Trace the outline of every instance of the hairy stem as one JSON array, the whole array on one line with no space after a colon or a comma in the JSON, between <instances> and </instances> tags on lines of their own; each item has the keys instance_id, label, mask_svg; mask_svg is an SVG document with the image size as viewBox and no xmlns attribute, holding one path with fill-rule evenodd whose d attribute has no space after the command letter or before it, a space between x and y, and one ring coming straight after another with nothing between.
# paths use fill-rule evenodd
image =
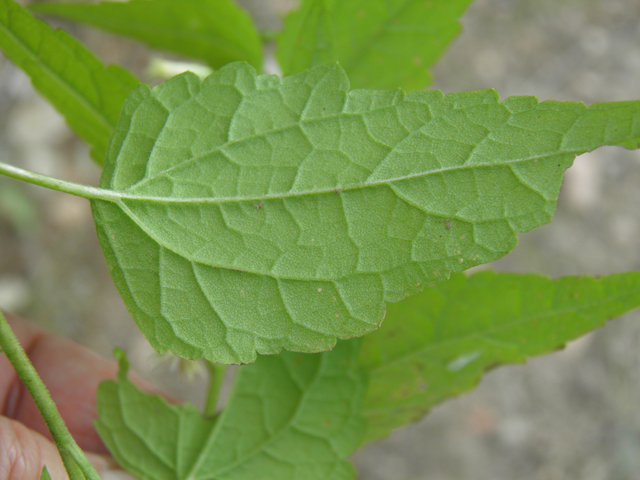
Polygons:
<instances>
[{"instance_id":1,"label":"hairy stem","mask_svg":"<svg viewBox=\"0 0 640 480\"><path fill-rule=\"evenodd\" d=\"M217 406L220 390L222 386L227 368L227 365L215 363L206 360L206 362L209 374L209 385L204 412L205 416L213 416L216 414Z\"/></svg>"},{"instance_id":2,"label":"hairy stem","mask_svg":"<svg viewBox=\"0 0 640 480\"><path fill-rule=\"evenodd\" d=\"M80 470L86 479L95 480L100 480L100 477L73 438L68 429L48 391L10 327L2 312L0 310L0 346L13 366L21 380L34 400L55 442L67 471L71 479L80 478L76 471Z\"/></svg>"}]
</instances>

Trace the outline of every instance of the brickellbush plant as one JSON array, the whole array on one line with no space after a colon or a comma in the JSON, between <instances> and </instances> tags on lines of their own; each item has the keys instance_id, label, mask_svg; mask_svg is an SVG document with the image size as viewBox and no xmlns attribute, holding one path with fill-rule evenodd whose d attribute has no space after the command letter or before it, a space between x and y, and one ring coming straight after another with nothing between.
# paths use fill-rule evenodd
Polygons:
<instances>
[{"instance_id":1,"label":"brickellbush plant","mask_svg":"<svg viewBox=\"0 0 640 480\"><path fill-rule=\"evenodd\" d=\"M493 90L448 94L423 90L431 81L429 69L460 30L459 19L471 0L302 1L275 37L277 60L284 76L263 75L263 38L248 15L230 0L131 0L127 2L35 4L34 11L97 26L208 64L212 73L204 79L186 71L151 89L119 65L106 67L72 36L48 26L12 0L0 0L0 46L7 57L29 75L36 89L62 113L73 130L90 145L92 158L104 167L99 187L85 186L0 164L3 175L88 199L111 276L133 319L155 350L210 362L212 377L208 405L215 405L223 364L242 364L224 410L200 412L189 404L175 405L138 390L127 378L128 362L119 350L120 376L99 386L97 431L120 466L142 479L351 479L357 475L348 458L356 449L422 417L434 404L472 388L486 369L550 351L640 305L640 273L630 272L601 277L550 278L485 271L468 276L462 271L503 257L515 247L518 235L551 221L564 173L577 155L610 144L635 150L640 142L640 101L581 104L516 96L501 100ZM0 344L41 407L71 478L98 478L66 428L5 321L1 319Z\"/></svg>"}]
</instances>

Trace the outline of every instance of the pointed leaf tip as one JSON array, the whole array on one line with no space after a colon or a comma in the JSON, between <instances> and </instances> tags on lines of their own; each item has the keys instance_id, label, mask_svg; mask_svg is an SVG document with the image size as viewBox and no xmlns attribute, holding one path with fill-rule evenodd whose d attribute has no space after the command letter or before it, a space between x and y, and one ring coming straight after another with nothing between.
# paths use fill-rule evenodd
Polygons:
<instances>
[{"instance_id":1,"label":"pointed leaf tip","mask_svg":"<svg viewBox=\"0 0 640 480\"><path fill-rule=\"evenodd\" d=\"M501 364L525 362L528 357L554 351L584 334L601 326L609 319L619 316L640 306L640 271L600 277L565 277L555 280L537 275L520 275L485 271L469 276L457 273L449 280L388 308L388 316L381 329L364 338L359 363L368 371L369 385L364 405L368 426L365 442L369 443L389 435L393 429L416 421L439 402L472 389L487 370Z\"/></svg>"},{"instance_id":2,"label":"pointed leaf tip","mask_svg":"<svg viewBox=\"0 0 640 480\"><path fill-rule=\"evenodd\" d=\"M51 480L51 479L50 475L46 466L44 466L41 473L40 480Z\"/></svg>"},{"instance_id":3,"label":"pointed leaf tip","mask_svg":"<svg viewBox=\"0 0 640 480\"><path fill-rule=\"evenodd\" d=\"M429 70L461 30L459 19L472 0L425 1L421 0L370 0L365 4L358 0L323 1L303 0L299 8L285 19L283 30L277 38L278 47L276 54L284 73L289 76L316 65L337 61L343 65L352 81L353 88L403 88L409 90L425 88L433 79Z\"/></svg>"}]
</instances>

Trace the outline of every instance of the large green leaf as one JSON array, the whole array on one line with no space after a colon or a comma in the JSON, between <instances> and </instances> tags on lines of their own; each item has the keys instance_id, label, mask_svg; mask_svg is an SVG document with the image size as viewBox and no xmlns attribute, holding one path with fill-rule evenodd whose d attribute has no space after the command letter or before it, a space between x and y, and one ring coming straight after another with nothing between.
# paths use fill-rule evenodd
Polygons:
<instances>
[{"instance_id":1,"label":"large green leaf","mask_svg":"<svg viewBox=\"0 0 640 480\"><path fill-rule=\"evenodd\" d=\"M139 82L131 73L121 67L112 65L106 67L79 42L62 30L54 30L46 24L36 19L25 9L12 0L0 0L0 47L5 55L30 77L34 86L65 118L71 128L92 147L92 156L98 163L103 163L107 145L117 121L120 110L127 95Z\"/></svg>"},{"instance_id":2,"label":"large green leaf","mask_svg":"<svg viewBox=\"0 0 640 480\"><path fill-rule=\"evenodd\" d=\"M299 10L294 12L286 19L284 29L278 38L277 57L286 76L298 73L312 66L338 61L347 72L353 88L403 88L409 90L426 88L432 78L428 68L432 66L460 30L459 18L472 0L371 0L364 2L357 0L303 0Z\"/></svg>"},{"instance_id":3,"label":"large green leaf","mask_svg":"<svg viewBox=\"0 0 640 480\"><path fill-rule=\"evenodd\" d=\"M500 258L516 246L517 234L551 221L564 171L577 154L609 143L636 147L640 130L640 102L596 104L588 108L579 103L539 102L533 97L512 97L501 103L493 90L443 96L440 92L348 91L348 80L338 65L325 65L292 77L259 76L246 64L231 64L202 81L189 72L150 90L143 85L128 100L110 147L101 183L101 196L92 200L97 229L113 278L136 322L156 349L192 358L203 356L218 362L251 362L257 353L277 353L281 348L309 352L330 349L337 339L362 335L379 327L386 305L447 278L449 274Z\"/></svg>"},{"instance_id":4,"label":"large green leaf","mask_svg":"<svg viewBox=\"0 0 640 480\"><path fill-rule=\"evenodd\" d=\"M364 339L360 362L369 372L370 381L364 408L368 428L365 443L388 436L392 429L415 421L440 401L473 388L486 370L500 364L526 361L527 357L556 350L567 342L601 326L606 320L623 314L640 306L640 272L613 275L596 279L589 277L565 277L555 281L538 275L498 274L488 271L467 277L463 274L454 275L451 279L397 304L389 305L385 322L382 328Z\"/></svg>"},{"instance_id":5,"label":"large green leaf","mask_svg":"<svg viewBox=\"0 0 640 480\"><path fill-rule=\"evenodd\" d=\"M106 30L138 39L153 47L204 61L214 68L218 68L230 62L243 60L248 62L258 69L262 66L263 57L261 40L250 16L231 0L131 0L127 2L75 3L40 3L33 6L32 10L42 13L79 22L87 23Z\"/></svg>"},{"instance_id":6,"label":"large green leaf","mask_svg":"<svg viewBox=\"0 0 640 480\"><path fill-rule=\"evenodd\" d=\"M102 439L120 465L138 478L145 480L203 479L217 480L343 480L355 478L355 471L346 459L356 449L366 428L360 410L365 388L364 377L356 369L359 341L339 343L332 352L310 355L287 353L277 356L261 357L255 364L241 367L226 406L218 418L205 418L191 405L170 405L160 397L140 392L126 377L126 361L122 358L118 383L111 381L102 383L98 390L98 419L96 427Z\"/></svg>"}]
</instances>

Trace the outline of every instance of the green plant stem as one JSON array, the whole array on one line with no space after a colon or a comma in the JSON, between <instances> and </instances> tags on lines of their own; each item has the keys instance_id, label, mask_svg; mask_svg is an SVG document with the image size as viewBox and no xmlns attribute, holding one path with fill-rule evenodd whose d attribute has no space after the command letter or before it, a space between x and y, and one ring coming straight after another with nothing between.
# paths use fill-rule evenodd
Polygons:
<instances>
[{"instance_id":1,"label":"green plant stem","mask_svg":"<svg viewBox=\"0 0 640 480\"><path fill-rule=\"evenodd\" d=\"M105 190L57 179L44 175L29 171L0 162L0 174L29 183L58 191L67 193L89 199L103 199L113 201L113 197L107 195Z\"/></svg>"},{"instance_id":2,"label":"green plant stem","mask_svg":"<svg viewBox=\"0 0 640 480\"><path fill-rule=\"evenodd\" d=\"M79 468L86 478L92 480L100 480L100 477L83 452L72 437L46 387L38 375L36 371L12 330L2 312L0 310L0 346L13 366L21 380L34 400L55 442L69 476L73 479L72 472Z\"/></svg>"},{"instance_id":3,"label":"green plant stem","mask_svg":"<svg viewBox=\"0 0 640 480\"><path fill-rule=\"evenodd\" d=\"M204 412L205 416L213 416L216 414L219 395L225 376L227 365L206 361L207 368L209 373L209 385Z\"/></svg>"}]
</instances>

